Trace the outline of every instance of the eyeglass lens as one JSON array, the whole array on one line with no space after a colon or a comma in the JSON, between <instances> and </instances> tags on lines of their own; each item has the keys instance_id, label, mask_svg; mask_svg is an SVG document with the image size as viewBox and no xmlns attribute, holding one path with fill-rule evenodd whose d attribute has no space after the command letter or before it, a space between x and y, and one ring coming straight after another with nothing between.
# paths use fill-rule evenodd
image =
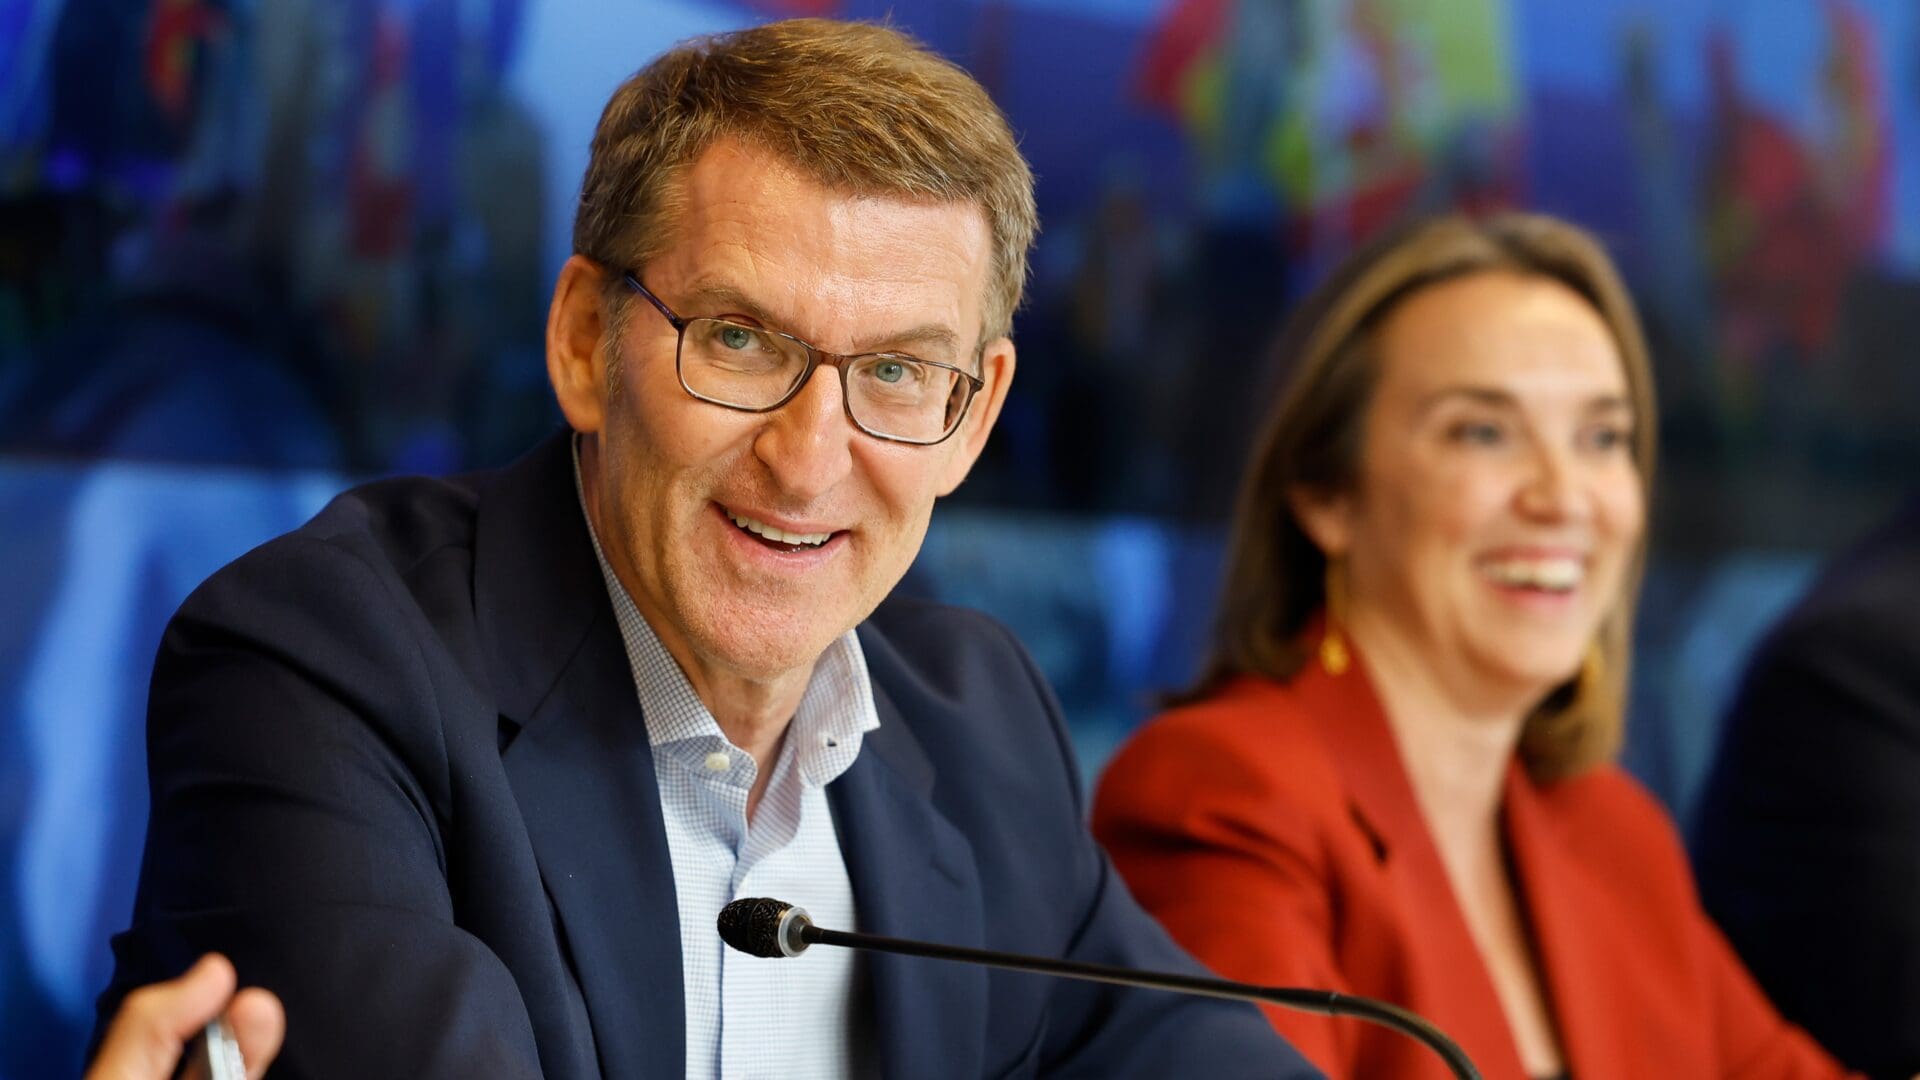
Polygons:
<instances>
[{"instance_id":1,"label":"eyeglass lens","mask_svg":"<svg viewBox=\"0 0 1920 1080\"><path fill-rule=\"evenodd\" d=\"M687 321L681 340L680 373L688 389L700 397L740 408L765 410L786 398L807 369L809 354L806 345L785 335L720 319L696 318ZM899 354L878 353L849 358L843 378L849 412L859 425L877 435L918 442L937 441L951 431L966 396L961 374Z\"/></svg>"}]
</instances>

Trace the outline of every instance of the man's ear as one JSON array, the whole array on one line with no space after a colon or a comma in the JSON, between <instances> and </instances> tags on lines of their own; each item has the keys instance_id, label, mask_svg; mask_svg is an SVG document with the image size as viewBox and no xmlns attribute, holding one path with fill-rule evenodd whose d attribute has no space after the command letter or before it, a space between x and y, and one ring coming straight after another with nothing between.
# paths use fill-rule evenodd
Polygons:
<instances>
[{"instance_id":1,"label":"man's ear","mask_svg":"<svg viewBox=\"0 0 1920 1080\"><path fill-rule=\"evenodd\" d=\"M971 401L966 417L950 439L955 442L937 492L942 497L952 493L964 480L982 452L1003 406L1014 375L1016 364L1015 348L1010 338L1003 336L988 344L983 351L980 374L984 384Z\"/></svg>"},{"instance_id":2,"label":"man's ear","mask_svg":"<svg viewBox=\"0 0 1920 1080\"><path fill-rule=\"evenodd\" d=\"M605 274L595 262L575 253L562 267L555 285L546 332L546 356L549 375L560 408L572 429L584 433L600 432L605 418L607 385L603 347L607 315L601 298Z\"/></svg>"},{"instance_id":3,"label":"man's ear","mask_svg":"<svg viewBox=\"0 0 1920 1080\"><path fill-rule=\"evenodd\" d=\"M1332 493L1296 486L1288 491L1288 505L1295 519L1311 541L1330 559L1345 556L1351 544L1353 527L1353 497L1347 493Z\"/></svg>"}]
</instances>

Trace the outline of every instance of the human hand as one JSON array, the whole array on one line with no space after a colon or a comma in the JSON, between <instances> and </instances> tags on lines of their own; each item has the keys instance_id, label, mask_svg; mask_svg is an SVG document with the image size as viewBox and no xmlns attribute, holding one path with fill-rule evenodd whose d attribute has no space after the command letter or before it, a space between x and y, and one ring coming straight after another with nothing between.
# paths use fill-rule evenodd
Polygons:
<instances>
[{"instance_id":1,"label":"human hand","mask_svg":"<svg viewBox=\"0 0 1920 1080\"><path fill-rule=\"evenodd\" d=\"M286 1029L283 1006L273 994L257 987L234 992L238 977L230 961L216 953L209 953L177 979L141 987L128 995L114 1019L85 1080L167 1080L172 1077L184 1049L202 1029L224 1010L246 1063L248 1080L260 1080L279 1049ZM188 1078L199 1078L198 1071L189 1071Z\"/></svg>"}]
</instances>

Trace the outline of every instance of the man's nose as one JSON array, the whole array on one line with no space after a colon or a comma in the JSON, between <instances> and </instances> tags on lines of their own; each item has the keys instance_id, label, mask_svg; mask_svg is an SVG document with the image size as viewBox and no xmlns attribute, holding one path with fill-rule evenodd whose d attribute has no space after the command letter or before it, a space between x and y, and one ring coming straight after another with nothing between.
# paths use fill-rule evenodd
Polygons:
<instances>
[{"instance_id":1,"label":"man's nose","mask_svg":"<svg viewBox=\"0 0 1920 1080\"><path fill-rule=\"evenodd\" d=\"M851 472L851 441L859 435L846 414L839 371L824 363L817 367L794 397L768 416L768 421L755 440L754 451L767 467L783 494L810 500L828 492Z\"/></svg>"}]
</instances>

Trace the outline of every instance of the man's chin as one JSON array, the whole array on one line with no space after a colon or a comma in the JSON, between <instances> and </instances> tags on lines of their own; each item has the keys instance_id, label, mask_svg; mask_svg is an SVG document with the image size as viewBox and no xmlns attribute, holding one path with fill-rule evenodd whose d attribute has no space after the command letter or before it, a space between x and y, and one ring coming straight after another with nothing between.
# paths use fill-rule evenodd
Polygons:
<instances>
[{"instance_id":1,"label":"man's chin","mask_svg":"<svg viewBox=\"0 0 1920 1080\"><path fill-rule=\"evenodd\" d=\"M827 624L824 618L796 618L784 611L745 610L714 619L699 636L698 644L707 662L734 675L754 681L769 683L802 671L810 671L819 658L849 627Z\"/></svg>"},{"instance_id":2,"label":"man's chin","mask_svg":"<svg viewBox=\"0 0 1920 1080\"><path fill-rule=\"evenodd\" d=\"M783 589L779 584L720 579L694 580L677 592L682 601L673 620L681 628L703 664L754 681L774 681L798 671L810 671L835 640L866 619L887 595L870 577L843 575L830 582L809 583L807 588Z\"/></svg>"}]
</instances>

